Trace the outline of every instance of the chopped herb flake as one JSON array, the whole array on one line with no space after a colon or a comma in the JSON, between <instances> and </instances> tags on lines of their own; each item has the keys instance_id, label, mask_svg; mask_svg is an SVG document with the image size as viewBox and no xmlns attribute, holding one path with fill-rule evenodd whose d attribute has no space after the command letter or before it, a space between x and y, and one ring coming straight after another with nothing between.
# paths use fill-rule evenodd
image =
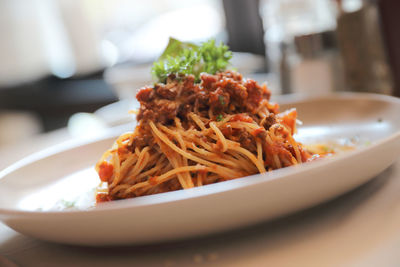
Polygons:
<instances>
[{"instance_id":1,"label":"chopped herb flake","mask_svg":"<svg viewBox=\"0 0 400 267\"><path fill-rule=\"evenodd\" d=\"M223 115L219 114L220 115L217 115L216 119L218 122L223 120Z\"/></svg>"},{"instance_id":2,"label":"chopped herb flake","mask_svg":"<svg viewBox=\"0 0 400 267\"><path fill-rule=\"evenodd\" d=\"M61 204L65 206L66 208L70 208L75 207L75 202L73 201L67 201L63 199L61 200Z\"/></svg>"},{"instance_id":3,"label":"chopped herb flake","mask_svg":"<svg viewBox=\"0 0 400 267\"><path fill-rule=\"evenodd\" d=\"M225 105L224 97L221 95L217 97L219 98L218 99L221 105Z\"/></svg>"}]
</instances>

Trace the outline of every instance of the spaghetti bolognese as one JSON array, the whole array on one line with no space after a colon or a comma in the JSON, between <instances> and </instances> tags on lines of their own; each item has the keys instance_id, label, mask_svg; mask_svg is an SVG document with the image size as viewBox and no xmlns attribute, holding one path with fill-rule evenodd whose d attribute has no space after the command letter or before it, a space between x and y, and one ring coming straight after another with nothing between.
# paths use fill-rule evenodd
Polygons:
<instances>
[{"instance_id":1,"label":"spaghetti bolognese","mask_svg":"<svg viewBox=\"0 0 400 267\"><path fill-rule=\"evenodd\" d=\"M270 91L265 84L260 86L256 81L243 78L240 73L226 69L232 54L224 44L217 46L213 40L198 46L170 39L170 43L158 62L153 65L153 74L159 81L153 86L140 89L136 97L140 104L140 108L137 114L137 126L133 132L121 135L110 149L105 152L95 167L102 183L97 195L97 202L129 198L191 188L234 179L302 163L315 158L299 143L294 140L293 135L296 131L297 113L295 109L280 113L278 104L270 102Z\"/></svg>"},{"instance_id":2,"label":"spaghetti bolognese","mask_svg":"<svg viewBox=\"0 0 400 267\"><path fill-rule=\"evenodd\" d=\"M293 135L296 130L296 109L279 113L279 105L269 102L270 92L265 84L261 86L251 79L244 79L241 74L233 71L225 71L214 74L201 73L200 82L196 84L194 75L177 76L171 73L165 84L161 83L154 86L142 88L137 94L140 107L137 117L138 124L134 132L121 135L116 141L112 148L105 152L96 166L101 181L107 184L106 190L97 194L97 202L128 198L196 187L269 171L301 163L309 160L311 155L298 143L294 140Z\"/></svg>"}]
</instances>

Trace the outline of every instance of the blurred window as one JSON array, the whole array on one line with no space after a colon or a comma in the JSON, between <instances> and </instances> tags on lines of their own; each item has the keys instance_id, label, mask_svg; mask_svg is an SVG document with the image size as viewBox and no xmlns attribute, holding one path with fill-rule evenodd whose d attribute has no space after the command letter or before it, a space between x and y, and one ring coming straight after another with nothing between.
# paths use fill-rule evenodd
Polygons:
<instances>
[{"instance_id":1,"label":"blurred window","mask_svg":"<svg viewBox=\"0 0 400 267\"><path fill-rule=\"evenodd\" d=\"M26 1L22 0L2 0L0 4L0 34L7 37L0 42L0 87L9 86L42 78L50 74L62 78L67 78L74 75L83 75L92 73L117 63L129 61L136 63L151 62L160 54L166 45L170 36L186 41L203 41L211 37L224 40L225 19L221 0L189 0L185 1L169 0L42 0Z\"/></svg>"},{"instance_id":2,"label":"blurred window","mask_svg":"<svg viewBox=\"0 0 400 267\"><path fill-rule=\"evenodd\" d=\"M185 41L203 41L210 38L223 38L225 25L224 14L222 4L220 0L191 0L185 1L171 0L167 1L151 0L144 1L136 0L118 0L114 1L104 0L100 1L96 0L85 0L85 5L91 19L101 36L103 52L110 62L123 61L148 62L154 60L162 51L165 47L170 36Z\"/></svg>"}]
</instances>

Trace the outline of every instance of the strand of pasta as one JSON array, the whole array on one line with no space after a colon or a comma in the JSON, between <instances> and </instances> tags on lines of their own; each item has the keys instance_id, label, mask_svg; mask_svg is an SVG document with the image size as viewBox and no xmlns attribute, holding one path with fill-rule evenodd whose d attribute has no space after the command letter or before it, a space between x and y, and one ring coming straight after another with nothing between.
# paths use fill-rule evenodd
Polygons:
<instances>
[{"instance_id":1,"label":"strand of pasta","mask_svg":"<svg viewBox=\"0 0 400 267\"><path fill-rule=\"evenodd\" d=\"M118 146L118 147L122 145L124 141L125 141L129 140L132 135L132 133L130 132L126 133L125 133L119 136L115 142Z\"/></svg>"},{"instance_id":2,"label":"strand of pasta","mask_svg":"<svg viewBox=\"0 0 400 267\"><path fill-rule=\"evenodd\" d=\"M179 130L174 131L163 125L160 125L160 129L164 130L163 131L168 133L175 137L175 138L178 142L180 145L182 150L185 151L186 151L186 146L184 141L183 140ZM185 181L185 185L187 188L191 188L195 186L194 185L191 178L189 173L183 173L182 176ZM187 158L185 157L179 158L179 159L175 161L175 165L178 166L187 166Z\"/></svg>"},{"instance_id":3,"label":"strand of pasta","mask_svg":"<svg viewBox=\"0 0 400 267\"><path fill-rule=\"evenodd\" d=\"M221 128L227 125L233 128L244 129L251 133L260 127L259 120L252 122L230 121L233 115L225 115L221 121L217 122L190 112L189 116L198 128L188 125L188 129L184 129L179 118L174 118L175 127L149 122L150 129L158 146L152 147L145 147L140 150L137 146L133 152L123 153L118 149L132 143L133 137L138 135L139 127L132 133L123 134L117 139L112 148L103 154L101 161L106 161L111 155L111 162L114 167L109 193L124 197L132 193L136 195L151 194L168 190L175 190L179 185L184 189L224 180L236 178L240 176L266 172L263 156L273 158L273 169L296 164L302 161L299 145L285 126L279 123L274 124L267 132L265 139L263 143L256 139L256 153L252 152L241 146L238 142L231 140L222 133ZM264 118L267 110L257 110ZM188 161L195 161L197 165L188 165ZM167 181L172 181L168 185L158 186ZM213 114L209 111L209 118L213 118ZM96 170L99 170L100 161L96 166ZM264 146L272 146L271 150ZM294 150L289 150L289 144ZM267 151L280 151L271 153Z\"/></svg>"},{"instance_id":4,"label":"strand of pasta","mask_svg":"<svg viewBox=\"0 0 400 267\"><path fill-rule=\"evenodd\" d=\"M143 172L137 176L136 177L137 180L139 180L155 173L159 170L161 170L164 166L163 161L165 161L166 157L162 154L161 154L159 159L152 168L144 172Z\"/></svg>"},{"instance_id":5,"label":"strand of pasta","mask_svg":"<svg viewBox=\"0 0 400 267\"><path fill-rule=\"evenodd\" d=\"M258 169L260 173L262 173L266 172L265 168L262 162L258 161L256 157L249 151L241 147L232 147L234 148L229 148L231 149L239 152L245 155L255 164Z\"/></svg>"},{"instance_id":6,"label":"strand of pasta","mask_svg":"<svg viewBox=\"0 0 400 267\"><path fill-rule=\"evenodd\" d=\"M226 123L229 125L233 128L240 128L238 129L246 128L250 133L253 130L260 128L261 127L257 124L256 123L240 122L234 121L236 122L230 122Z\"/></svg>"},{"instance_id":7,"label":"strand of pasta","mask_svg":"<svg viewBox=\"0 0 400 267\"><path fill-rule=\"evenodd\" d=\"M231 155L232 155L233 159L232 160L234 161L244 169L247 173L252 174L257 173L258 169L257 168L252 162L247 160L244 156L242 156L239 152L231 150L228 150L227 153Z\"/></svg>"},{"instance_id":8,"label":"strand of pasta","mask_svg":"<svg viewBox=\"0 0 400 267\"><path fill-rule=\"evenodd\" d=\"M288 138L294 150L297 162L300 163L302 162L301 156L298 146L298 144L291 135Z\"/></svg>"},{"instance_id":9,"label":"strand of pasta","mask_svg":"<svg viewBox=\"0 0 400 267\"><path fill-rule=\"evenodd\" d=\"M234 116L232 115L227 114L223 116L222 120L221 120L218 122L216 122L218 127L222 126L226 123L230 121L230 119Z\"/></svg>"},{"instance_id":10,"label":"strand of pasta","mask_svg":"<svg viewBox=\"0 0 400 267\"><path fill-rule=\"evenodd\" d=\"M175 159L177 153L172 150L171 151L167 151L171 149L169 147L163 144L161 139L153 133L154 137L155 140L161 149L162 151L166 156L170 164L173 168L177 168L178 167L176 162ZM181 185L182 188L186 188L190 187L186 184L186 181L182 175L180 174L178 174L178 180Z\"/></svg>"},{"instance_id":11,"label":"strand of pasta","mask_svg":"<svg viewBox=\"0 0 400 267\"><path fill-rule=\"evenodd\" d=\"M214 168L215 170L219 170L222 173L224 173L224 176L229 178L233 178L237 176L238 175L230 170L230 169L220 166L192 155L189 153L184 151L171 142L163 133L158 130L155 124L151 121L150 120L149 124L152 130L158 138L159 138L172 149L183 156L187 157L187 158L199 163Z\"/></svg>"},{"instance_id":12,"label":"strand of pasta","mask_svg":"<svg viewBox=\"0 0 400 267\"><path fill-rule=\"evenodd\" d=\"M130 173L130 175L136 177L140 172L146 165L148 161L150 156L148 152L149 151L149 147L146 147L142 149L139 155L138 161L136 162L135 166Z\"/></svg>"},{"instance_id":13,"label":"strand of pasta","mask_svg":"<svg viewBox=\"0 0 400 267\"><path fill-rule=\"evenodd\" d=\"M298 147L297 143L294 140L290 132L287 128L287 127L281 124L277 123L272 126L271 125L271 129L270 133L272 138L276 139L280 139L280 142L284 144L284 141L287 140L293 148L293 149L295 153L295 157L292 156L291 161L292 164L295 165L301 162L301 156ZM279 136L276 133L276 131L283 132L286 136L286 138L283 137L281 133Z\"/></svg>"},{"instance_id":14,"label":"strand of pasta","mask_svg":"<svg viewBox=\"0 0 400 267\"><path fill-rule=\"evenodd\" d=\"M274 154L272 154L273 159L275 164L275 169L277 169L281 168L282 165L281 165L278 155ZM272 146L274 145L274 143L271 138L270 133L271 135L270 130L267 132L266 139L267 145Z\"/></svg>"},{"instance_id":15,"label":"strand of pasta","mask_svg":"<svg viewBox=\"0 0 400 267\"><path fill-rule=\"evenodd\" d=\"M135 177L140 171L142 169L143 169L147 161L148 161L149 155L147 152L149 149L149 147L144 147L146 148L143 148L139 155L138 159L133 169L129 172L129 176ZM117 185L123 177L120 175L120 171L118 177L116 177L114 178L110 186L111 188ZM117 167L119 168L119 164Z\"/></svg>"},{"instance_id":16,"label":"strand of pasta","mask_svg":"<svg viewBox=\"0 0 400 267\"><path fill-rule=\"evenodd\" d=\"M262 151L262 145L260 141L258 140L256 140L257 150L257 160L263 164Z\"/></svg>"},{"instance_id":17,"label":"strand of pasta","mask_svg":"<svg viewBox=\"0 0 400 267\"><path fill-rule=\"evenodd\" d=\"M119 191L123 191L131 187L133 185L127 184L122 184L118 185L113 188L112 187L109 193L109 194L114 195L116 195Z\"/></svg>"},{"instance_id":18,"label":"strand of pasta","mask_svg":"<svg viewBox=\"0 0 400 267\"><path fill-rule=\"evenodd\" d=\"M218 163L230 168L231 170L238 169L238 165L231 161L223 158L221 156L214 154L216 155L209 155L207 156L203 154L195 152L190 151L188 152L194 156L207 160Z\"/></svg>"},{"instance_id":19,"label":"strand of pasta","mask_svg":"<svg viewBox=\"0 0 400 267\"><path fill-rule=\"evenodd\" d=\"M194 186L190 178L191 185L189 182L186 178L185 175L186 173L187 172L177 173L178 179L183 189L193 188L192 187ZM174 168L186 167L188 165L184 166L182 163L182 156L178 154L176 152L175 154L177 154L175 157L167 158L169 159L171 164L173 167Z\"/></svg>"},{"instance_id":20,"label":"strand of pasta","mask_svg":"<svg viewBox=\"0 0 400 267\"><path fill-rule=\"evenodd\" d=\"M203 170L207 170L207 167L200 165L197 165L193 166L188 166L176 168L153 179L151 184L149 180L144 182L138 183L132 186L125 190L124 194L128 194L139 188L141 188L148 185L152 185L154 182L154 185L162 183L166 181L171 178L172 175L184 172L196 171Z\"/></svg>"},{"instance_id":21,"label":"strand of pasta","mask_svg":"<svg viewBox=\"0 0 400 267\"><path fill-rule=\"evenodd\" d=\"M114 152L112 155L113 161L113 167L114 165L113 172L113 181L110 187L114 186L118 183L121 178L120 173L120 163L118 155L118 152Z\"/></svg>"},{"instance_id":22,"label":"strand of pasta","mask_svg":"<svg viewBox=\"0 0 400 267\"><path fill-rule=\"evenodd\" d=\"M135 163L137 162L138 158L136 155L137 154L131 154L123 161L121 165L120 172L121 177L125 177L125 176Z\"/></svg>"},{"instance_id":23,"label":"strand of pasta","mask_svg":"<svg viewBox=\"0 0 400 267\"><path fill-rule=\"evenodd\" d=\"M210 122L209 124L211 128L215 133L222 145L222 150L220 151L225 152L228 148L227 141L222 133L219 129L215 124L215 122Z\"/></svg>"},{"instance_id":24,"label":"strand of pasta","mask_svg":"<svg viewBox=\"0 0 400 267\"><path fill-rule=\"evenodd\" d=\"M183 131L184 130L181 123L180 119L177 117L175 117L174 120L175 124L178 129Z\"/></svg>"},{"instance_id":25,"label":"strand of pasta","mask_svg":"<svg viewBox=\"0 0 400 267\"><path fill-rule=\"evenodd\" d=\"M201 130L205 130L206 128L204 124L197 115L191 112L191 113L188 114L191 119L198 125Z\"/></svg>"},{"instance_id":26,"label":"strand of pasta","mask_svg":"<svg viewBox=\"0 0 400 267\"><path fill-rule=\"evenodd\" d=\"M197 174L197 182L196 186L198 187L203 185L203 174L206 173L202 171L198 171Z\"/></svg>"},{"instance_id":27,"label":"strand of pasta","mask_svg":"<svg viewBox=\"0 0 400 267\"><path fill-rule=\"evenodd\" d=\"M138 157L139 156L141 151L140 151L138 147L136 147L135 149L135 153Z\"/></svg>"},{"instance_id":28,"label":"strand of pasta","mask_svg":"<svg viewBox=\"0 0 400 267\"><path fill-rule=\"evenodd\" d=\"M199 154L196 155L200 157L205 157L209 160L220 163L224 164L229 167L237 168L240 167L246 172L250 174L251 174L255 173L257 169L255 165L251 165L249 161L245 159L238 154L239 158L240 159L236 159L234 156L230 156L230 153L231 154L235 155L233 151L229 151L229 149L226 153L222 154L217 154L213 152L210 152L204 149L199 148L193 144L193 145L192 149Z\"/></svg>"},{"instance_id":29,"label":"strand of pasta","mask_svg":"<svg viewBox=\"0 0 400 267\"><path fill-rule=\"evenodd\" d=\"M229 142L229 144L235 146L239 146L240 144L236 142L229 140L225 139L225 138L220 130L215 126L214 122L210 122L210 126L218 136L210 136L214 138L214 139L218 139L225 143L225 144ZM260 169L262 169L263 162L262 159L260 159L258 164L255 165ZM251 153L250 151L249 153L245 153L248 155L252 154ZM259 128L256 126L252 128Z\"/></svg>"}]
</instances>

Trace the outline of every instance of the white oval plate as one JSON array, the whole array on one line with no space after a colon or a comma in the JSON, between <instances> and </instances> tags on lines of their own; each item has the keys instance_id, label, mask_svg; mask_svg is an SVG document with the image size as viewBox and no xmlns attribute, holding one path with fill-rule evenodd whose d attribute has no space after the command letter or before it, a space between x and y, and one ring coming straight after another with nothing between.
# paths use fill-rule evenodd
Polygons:
<instances>
[{"instance_id":1,"label":"white oval plate","mask_svg":"<svg viewBox=\"0 0 400 267\"><path fill-rule=\"evenodd\" d=\"M346 93L322 97L286 99L282 109L295 106L303 123L296 138L305 142L323 142L329 140L358 140L359 148L327 159L274 171L266 174L243 178L193 189L106 203L93 207L85 207L86 200L93 201L93 192L89 192L97 183L97 176L92 167L104 150L112 144L114 137L106 138L83 144L56 147L29 157L0 172L0 219L6 224L17 231L41 239L63 243L100 246L105 245L148 243L198 236L237 228L278 217L331 199L364 183L389 166L400 155L400 100L396 98L369 94ZM57 207L69 206L72 200L80 210L67 209L56 211Z\"/></svg>"}]
</instances>

